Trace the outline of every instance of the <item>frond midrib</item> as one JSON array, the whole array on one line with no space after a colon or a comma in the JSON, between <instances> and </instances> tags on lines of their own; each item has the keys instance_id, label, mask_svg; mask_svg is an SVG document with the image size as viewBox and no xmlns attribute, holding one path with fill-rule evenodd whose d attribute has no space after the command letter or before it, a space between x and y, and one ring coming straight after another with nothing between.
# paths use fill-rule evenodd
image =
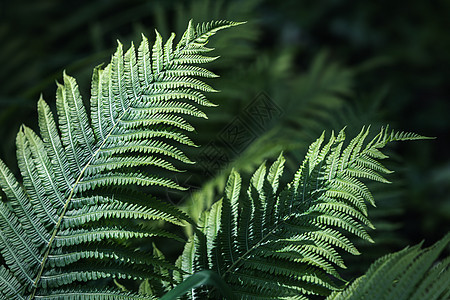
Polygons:
<instances>
[{"instance_id":1,"label":"frond midrib","mask_svg":"<svg viewBox=\"0 0 450 300\"><path fill-rule=\"evenodd\" d=\"M234 262L232 264L223 274L222 277L225 277L226 274L232 271L235 266L241 261L245 259L251 252L259 247L264 241L267 238L276 230L277 230L279 226L283 224L286 220L290 218L293 214L290 214L287 216L277 224L253 246L249 249L241 256Z\"/></svg>"},{"instance_id":2,"label":"frond midrib","mask_svg":"<svg viewBox=\"0 0 450 300\"><path fill-rule=\"evenodd\" d=\"M63 207L63 209L60 215L53 231L50 239L47 245L47 249L42 260L38 274L34 282L34 287L31 294L30 299L33 299L38 287L39 282L45 267L45 265L53 243L59 230L59 228L66 213L74 194L74 192L77 186L82 180L84 174L86 170L92 163L102 148L106 143L109 137L112 133L116 127L119 122L115 122L113 126L110 131L100 144L84 167L81 171L71 189L71 190ZM129 108L123 112L117 119L119 121L129 110Z\"/></svg>"},{"instance_id":3,"label":"frond midrib","mask_svg":"<svg viewBox=\"0 0 450 300\"><path fill-rule=\"evenodd\" d=\"M47 244L47 249L42 260L38 273L34 282L33 287L31 294L30 299L33 299L37 291L39 282L41 278L49 255L52 247L52 245L55 240L57 235L63 219L66 214L67 210L76 190L76 188L82 181L85 173L89 166L91 166L93 162L102 149L103 148L121 120L131 109L131 105L129 105L127 109L122 112L116 119L112 127L104 138L98 146L96 150L92 152L92 154L89 160L84 166L81 170L80 173L75 181L72 186L70 192L64 205L61 213L56 224L49 241ZM142 101L144 91L149 91L149 86L145 86L141 89L141 93L138 98L133 100L135 102ZM175 52L171 58L171 61L175 55L180 53L182 49L176 49L180 51ZM193 40L191 38L190 44ZM189 44L187 43L183 48ZM155 82L151 82L150 85L153 83ZM162 72L160 71L158 74Z\"/></svg>"}]
</instances>

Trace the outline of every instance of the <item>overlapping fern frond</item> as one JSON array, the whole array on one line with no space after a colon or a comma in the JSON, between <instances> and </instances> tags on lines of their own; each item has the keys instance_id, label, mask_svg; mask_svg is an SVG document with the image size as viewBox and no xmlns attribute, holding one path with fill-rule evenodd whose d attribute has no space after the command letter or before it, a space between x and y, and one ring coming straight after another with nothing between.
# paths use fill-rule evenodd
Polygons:
<instances>
[{"instance_id":1,"label":"overlapping fern frond","mask_svg":"<svg viewBox=\"0 0 450 300\"><path fill-rule=\"evenodd\" d=\"M450 243L450 234L447 234L444 238L430 247L425 249L421 249L421 244L411 247L406 248L398 252L384 256L372 264L366 274L356 280L348 287L344 291L332 293L326 300L377 299L419 300L424 299L431 300L450 299L450 257L447 257L440 261L438 259L441 254Z\"/></svg>"},{"instance_id":2,"label":"overlapping fern frond","mask_svg":"<svg viewBox=\"0 0 450 300\"><path fill-rule=\"evenodd\" d=\"M161 275L154 270L175 268L162 258L136 249L123 241L135 238L158 236L180 239L158 227L142 228L135 220L161 220L180 225L189 218L174 207L147 195L134 191L133 186L160 186L178 189L184 189L168 177L157 176L155 170L177 171L175 162L192 163L177 146L181 144L195 146L184 132L193 130L185 116L207 117L197 106L213 106L203 94L215 90L196 77L216 77L213 73L196 65L209 62L215 59L204 54L212 49L205 46L210 36L220 30L240 23L218 21L193 26L191 22L179 43L174 46L174 34L164 43L158 32L152 50L145 36L136 52L133 45L125 53L120 42L110 64L103 68L99 67L93 71L90 119L83 104L75 79L65 74L63 84L58 84L57 101L58 125L54 119L51 110L42 98L38 105L40 136L24 125L17 136L17 157L23 180L22 186L4 164L0 161L0 185L8 200L0 202L0 251L5 264L0 267L0 296L6 299L43 299L76 298L117 299L138 297L114 290L82 288L75 283L107 278L147 278L151 281L173 281L168 275Z\"/></svg>"},{"instance_id":3,"label":"overlapping fern frond","mask_svg":"<svg viewBox=\"0 0 450 300\"><path fill-rule=\"evenodd\" d=\"M185 271L185 275L175 272L175 280L181 281L191 274L204 269L210 269L220 275L239 299L304 299L308 295L327 295L341 287L344 282L337 271L338 267L346 268L339 252L344 251L354 254L359 254L349 235L372 241L365 227L373 227L368 218L366 202L375 205L374 200L364 181L368 180L388 182L382 175L390 172L378 160L388 157L380 151L388 142L421 139L420 135L390 132L386 127L374 139L365 143L370 129L365 129L345 146L345 133L343 129L337 136L332 135L326 145L324 134L310 146L303 163L291 182L283 187L279 187L285 161L282 154L269 169L263 163L252 177L246 193L242 192L241 176L233 170L228 180L223 198L212 206L211 210L203 215L203 232L195 234L188 244L179 260L179 267ZM214 291L195 289L190 292L190 298L194 299L203 293L203 297L213 295Z\"/></svg>"}]
</instances>

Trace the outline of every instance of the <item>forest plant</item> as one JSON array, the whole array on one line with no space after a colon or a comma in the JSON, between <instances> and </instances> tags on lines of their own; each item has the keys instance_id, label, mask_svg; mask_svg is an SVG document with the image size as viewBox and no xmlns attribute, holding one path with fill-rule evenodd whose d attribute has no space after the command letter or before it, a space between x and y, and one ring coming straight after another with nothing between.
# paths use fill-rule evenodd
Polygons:
<instances>
[{"instance_id":1,"label":"forest plant","mask_svg":"<svg viewBox=\"0 0 450 300\"><path fill-rule=\"evenodd\" d=\"M204 213L201 224L203 231L196 234L187 244L178 266L188 274L210 268L222 277L240 299L304 299L304 295L328 295L330 291L339 290L344 282L335 267L347 268L338 251L342 250L355 255L360 254L351 241L348 234L373 242L365 227L374 228L368 217L366 202L375 205L374 200L363 179L388 183L382 174L392 173L377 160L388 158L380 150L389 142L421 139L425 137L410 133L396 133L385 128L369 142L365 142L370 130L364 129L344 147L345 133L343 129L336 137L332 134L328 142L324 144L324 134L310 146L304 161L291 182L284 187L280 187L280 178L283 172L285 159L282 154L268 169L264 162L252 176L246 192L242 192L242 179L234 170L228 180L222 199L214 204L210 210ZM202 293L202 289L189 291L192 300ZM180 280L180 276L175 272L176 279Z\"/></svg>"},{"instance_id":2,"label":"forest plant","mask_svg":"<svg viewBox=\"0 0 450 300\"><path fill-rule=\"evenodd\" d=\"M421 249L421 244L411 247L406 248L398 252L384 256L372 264L366 274L356 280L343 291L335 292L328 297L327 300L388 299L408 300L433 299L450 299L450 256L437 263L435 262L450 243L450 234L447 234L444 238L430 247L425 249Z\"/></svg>"},{"instance_id":3,"label":"forest plant","mask_svg":"<svg viewBox=\"0 0 450 300\"><path fill-rule=\"evenodd\" d=\"M246 299L303 299L308 295L326 295L341 290L344 283L336 267L346 267L337 249L354 254L359 254L347 233L372 241L364 226L371 227L365 202L376 204L363 180L389 182L381 175L391 173L378 160L388 157L380 151L388 142L423 139L420 135L391 131L386 127L366 144L369 128L363 130L347 144L344 129L325 142L325 133L310 146L305 159L291 182L283 186L281 178L284 167L283 153L268 169L264 162L252 176L246 193L242 193L242 181L238 172L232 170L222 198L203 214L198 225L176 207L147 194L145 189L136 186L159 186L184 190L161 170L178 171L175 162L192 163L181 150L181 145L196 146L183 132L193 130L185 116L207 117L197 106L214 106L205 97L204 92L214 92L212 88L196 77L212 78L217 75L197 65L215 60L204 54L212 49L206 47L209 37L221 29L241 24L236 22L218 21L193 26L192 22L174 48L174 33L164 44L158 32L151 52L145 36L136 54L133 44L124 55L121 43L108 66L96 68L93 73L89 119L74 78L64 74L64 84L58 84L56 102L59 121L57 126L49 107L42 98L37 102L41 137L24 125L17 136L17 158L23 181L19 182L0 160L0 185L7 200L0 202L0 250L3 260L0 270L0 292L3 299L153 299L172 289L180 296L186 287L189 299L216 298L225 295ZM134 243L135 238L163 237L183 241L178 235L163 228L156 220L178 225L193 224L195 231L176 264L171 263L153 244L148 252ZM101 285L101 278L124 278L141 281L140 294ZM449 259L429 273L433 276L447 268ZM449 242L447 237L440 245L440 250ZM170 291L163 299L174 299ZM202 285L211 283L217 288L207 288ZM367 278L376 272L369 270Z\"/></svg>"},{"instance_id":4,"label":"forest plant","mask_svg":"<svg viewBox=\"0 0 450 300\"><path fill-rule=\"evenodd\" d=\"M64 84L58 84L56 101L59 120L57 127L48 105L41 99L38 104L39 122L42 139L24 125L17 136L17 156L23 179L22 187L4 164L0 162L0 184L9 202L0 202L1 219L0 246L5 263L1 268L0 288L4 298L27 298L90 297L119 297L120 292L106 289L89 290L73 283L111 277L173 281L167 276L162 276L154 271L170 264L158 257L140 251L125 241L137 238L157 236L181 239L177 236L157 226L143 227L129 220L161 220L180 225L189 220L179 209L129 187L134 186L159 186L183 189L171 179L156 175L160 173L142 167L156 167L177 172L170 160L192 163L173 142L193 146L195 144L182 132L194 130L183 116L207 117L194 105L213 106L202 93L215 91L212 87L193 77L216 77L213 73L193 64L208 63L216 58L203 55L212 49L205 47L210 36L220 30L240 23L220 21L193 26L191 22L178 44L173 48L174 33L164 45L161 36L156 32L156 39L151 52L145 36L139 46L137 59L133 45L124 55L121 43L108 66L93 70L90 123L75 80L64 73Z\"/></svg>"}]
</instances>

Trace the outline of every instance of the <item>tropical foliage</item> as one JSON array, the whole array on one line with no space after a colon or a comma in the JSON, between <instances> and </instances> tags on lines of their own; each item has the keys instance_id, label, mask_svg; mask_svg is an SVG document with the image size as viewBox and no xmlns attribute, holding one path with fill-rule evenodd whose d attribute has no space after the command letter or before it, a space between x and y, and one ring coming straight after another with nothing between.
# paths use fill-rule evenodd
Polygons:
<instances>
[{"instance_id":1,"label":"tropical foliage","mask_svg":"<svg viewBox=\"0 0 450 300\"><path fill-rule=\"evenodd\" d=\"M189 299L221 298L260 299L304 299L312 295L343 297L362 295L376 283L376 291L388 288L392 293L405 294L417 286L421 294L436 297L448 294L448 289L438 287L448 276L448 259L429 269L449 242L448 236L431 248L423 251L415 247L381 259L367 273L344 290L346 281L340 274L340 269L347 268L342 253L359 254L354 237L373 242L366 228L373 228L366 203L376 205L368 181L388 183L384 175L392 173L378 161L388 157L380 151L388 142L423 139L420 135L383 129L369 140L370 130L366 128L348 142L344 129L325 140L325 132L308 149L303 162L291 181L286 184L286 156L282 154L268 167L265 161L248 180L233 168L226 182L222 197L198 218L187 215L179 207L160 198L156 187L185 190L172 176L184 164L192 164L187 146L197 146L185 133L195 130L191 123L194 118L207 118L203 109L214 106L204 94L217 91L198 78L212 79L218 75L198 65L211 62L218 58L205 55L213 49L206 47L209 38L219 30L241 24L237 22L217 21L193 26L192 22L176 44L174 33L164 42L158 31L152 47L145 36L136 50L133 45L125 52L120 42L110 64L95 68L92 76L90 108L86 110L76 80L64 73L62 84L58 83L56 97L57 123L48 104L41 98L38 103L40 135L23 125L16 138L17 159L22 179L18 180L4 163L0 160L0 186L5 196L0 205L0 250L2 261L0 269L0 296L6 299L174 299L186 293ZM184 251L175 263L161 251L165 239L185 243ZM181 237L179 228L188 224L191 230L188 242ZM339 99L327 90L322 101L324 105ZM278 143L271 145L263 139L255 145L266 145L266 151L275 152ZM376 277L387 270L392 274L380 283ZM201 199L201 210L212 203L210 192L209 199ZM295 113L286 118L291 125L309 118L293 120ZM213 185L216 190L225 179L220 176ZM315 66L321 71L325 59L319 59ZM286 140L281 148L296 147ZM278 129L264 136L269 138L282 130ZM328 71L328 79L332 79L336 71ZM242 163L249 169L255 161ZM193 199L203 198L200 193ZM336 87L335 91L348 91ZM304 88L309 80L303 80Z\"/></svg>"}]
</instances>

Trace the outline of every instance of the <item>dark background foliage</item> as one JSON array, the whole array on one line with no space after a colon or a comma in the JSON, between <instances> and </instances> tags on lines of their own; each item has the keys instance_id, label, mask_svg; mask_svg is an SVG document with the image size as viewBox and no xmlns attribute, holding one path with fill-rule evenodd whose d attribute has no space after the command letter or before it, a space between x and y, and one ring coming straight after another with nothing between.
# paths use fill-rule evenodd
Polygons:
<instances>
[{"instance_id":1,"label":"dark background foliage","mask_svg":"<svg viewBox=\"0 0 450 300\"><path fill-rule=\"evenodd\" d=\"M80 1L68 0L14 1L0 0L0 157L16 172L14 138L21 124L36 128L36 103L41 93L50 104L54 104L55 80L60 82L63 69L77 79L84 97L88 99L91 73L94 66L109 60L119 38L127 48L131 41L139 42L141 32L153 39L155 26L166 39L171 31L182 32L191 17L196 22L225 18L237 21L247 20L248 24L217 37L213 42L223 59L210 67L223 77L211 83L223 92L210 97L221 106L207 113L211 120L196 122L197 134L194 138L205 150L211 142L221 139L220 133L262 93L283 112L240 151L230 151L223 143L219 145L231 162L206 175L217 188L221 185L221 171L234 164L245 174L265 158L271 160L282 149L287 151L294 169L304 154L305 147L325 129L338 130L347 124L349 134L357 132L363 124L373 124L374 129L388 123L393 128L437 137L436 140L399 145L391 154L394 160L388 165L399 172L389 178L396 183L389 186L374 186L376 199L380 204L371 214L378 229L374 234L376 246L360 245L363 255L348 262L347 279L360 275L376 257L425 240L429 245L443 236L450 228L450 162L448 154L450 134L450 34L450 2L445 0L429 1L357 1L341 0L319 1L274 1L254 0L232 1L177 1L112 0ZM179 179L194 191L204 189L204 168L201 164ZM171 202L190 201L178 194L157 191ZM176 255L180 245L161 245ZM201 149L190 156L202 160ZM216 189L211 189L210 197L216 199ZM249 156L253 157L250 164L245 158Z\"/></svg>"}]
</instances>

